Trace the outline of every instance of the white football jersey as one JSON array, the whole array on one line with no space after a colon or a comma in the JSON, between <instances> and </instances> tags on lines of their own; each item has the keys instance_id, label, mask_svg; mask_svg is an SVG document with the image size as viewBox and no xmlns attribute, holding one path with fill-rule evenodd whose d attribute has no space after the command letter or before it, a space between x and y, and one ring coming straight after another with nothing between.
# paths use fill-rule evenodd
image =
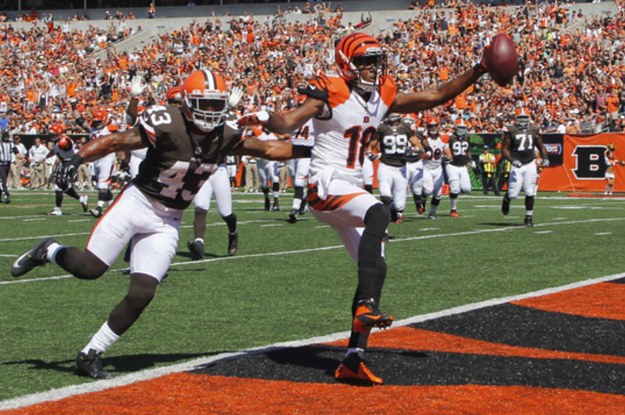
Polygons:
<instances>
[{"instance_id":1,"label":"white football jersey","mask_svg":"<svg viewBox=\"0 0 625 415\"><path fill-rule=\"evenodd\" d=\"M395 82L389 77L384 77L379 91L373 91L368 102L364 102L358 94L350 90L346 82L341 77L330 77L323 75L312 80L307 89L307 94L315 93L315 89L327 92L327 104L323 114L313 120L315 140L311 156L311 176L330 169L334 170L334 177L345 179L361 185L363 180L362 168L368 143L385 117L396 96L397 90Z\"/></svg>"},{"instance_id":2,"label":"white football jersey","mask_svg":"<svg viewBox=\"0 0 625 415\"><path fill-rule=\"evenodd\" d=\"M424 168L431 169L436 169L441 167L444 147L446 145L441 138L439 134L434 138L428 136L427 142L432 151L432 155L430 159L424 159L423 164Z\"/></svg>"},{"instance_id":3,"label":"white football jersey","mask_svg":"<svg viewBox=\"0 0 625 415\"><path fill-rule=\"evenodd\" d=\"M314 145L314 128L313 119L309 120L301 127L291 135L291 142L293 145L311 147Z\"/></svg>"}]
</instances>

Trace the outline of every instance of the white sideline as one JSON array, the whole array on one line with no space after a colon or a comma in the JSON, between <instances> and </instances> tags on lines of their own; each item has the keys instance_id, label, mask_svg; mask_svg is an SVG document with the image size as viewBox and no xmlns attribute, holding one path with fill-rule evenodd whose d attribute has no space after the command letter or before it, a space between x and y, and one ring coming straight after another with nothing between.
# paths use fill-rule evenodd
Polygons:
<instances>
[{"instance_id":1,"label":"white sideline","mask_svg":"<svg viewBox=\"0 0 625 415\"><path fill-rule=\"evenodd\" d=\"M332 342L345 338L350 335L349 330L328 335L301 340L277 343L236 352L224 353L214 356L194 359L190 361L169 366L145 370L118 377L112 379L96 381L84 384L70 386L2 401L0 401L0 410L13 409L33 405L44 402L60 400L71 396L105 390L155 378L169 374L192 370L204 365L220 360L231 359L238 356L263 353L272 350L289 347L299 347L314 344ZM394 327L399 327L407 325L463 313L510 302L546 295L625 277L625 273L611 275L518 295L488 300L421 315L398 321L394 323Z\"/></svg>"}]
</instances>

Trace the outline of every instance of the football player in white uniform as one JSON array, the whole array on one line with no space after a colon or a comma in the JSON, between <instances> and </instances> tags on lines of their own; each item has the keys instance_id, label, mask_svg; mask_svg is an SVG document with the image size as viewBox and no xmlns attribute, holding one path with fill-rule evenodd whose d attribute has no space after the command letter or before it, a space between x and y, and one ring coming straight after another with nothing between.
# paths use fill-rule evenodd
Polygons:
<instances>
[{"instance_id":1,"label":"football player in white uniform","mask_svg":"<svg viewBox=\"0 0 625 415\"><path fill-rule=\"evenodd\" d=\"M279 202L280 187L279 174L279 165L278 161L259 158L257 160L257 169L258 169L261 187L264 197L264 209L267 211L271 210L276 211L280 211ZM277 135L271 132L263 132L255 138L259 140L264 141L278 141L279 139ZM272 181L273 206L271 204L269 193L269 181Z\"/></svg>"},{"instance_id":2,"label":"football player in white uniform","mask_svg":"<svg viewBox=\"0 0 625 415\"><path fill-rule=\"evenodd\" d=\"M439 121L435 118L431 118L427 124L428 131L427 132L426 149L423 162L423 205L425 206L428 197L432 195L432 199L428 218L434 220L438 219L437 210L442 197L442 189L444 182L444 178L442 164L442 158L444 154L445 145L439 133Z\"/></svg>"},{"instance_id":3,"label":"football player in white uniform","mask_svg":"<svg viewBox=\"0 0 625 415\"><path fill-rule=\"evenodd\" d=\"M58 158L52 177L54 178L61 162L70 160L75 154L75 149L74 144L71 138L63 134L62 128L58 123L51 126L50 130L56 137L53 143L52 149L46 158L54 155ZM88 195L79 195L75 189L74 183L68 183L68 187L64 189L55 184L55 206L52 211L47 214L50 216L62 216L62 210L63 194L65 193L71 197L79 201L82 207L84 212L88 211Z\"/></svg>"},{"instance_id":4,"label":"football player in white uniform","mask_svg":"<svg viewBox=\"0 0 625 415\"><path fill-rule=\"evenodd\" d=\"M547 168L550 162L538 127L532 125L528 110L520 107L516 115L516 124L505 127L502 143L502 157L510 161L512 166L508 182L508 189L502 201L502 214L508 215L510 207L510 202L518 197L522 189L525 194L525 211L524 226L533 228L533 213L534 199L538 177L535 148L539 150L542 160L542 165Z\"/></svg>"},{"instance_id":5,"label":"football player in white uniform","mask_svg":"<svg viewBox=\"0 0 625 415\"><path fill-rule=\"evenodd\" d=\"M98 199L97 206L89 211L95 217L101 217L104 209L109 205L113 198L111 190L111 176L116 163L116 153L111 153L93 162L93 165L97 179ZM93 109L91 123L84 119L83 115L77 108L75 103L71 103L74 110L74 117L78 125L88 132L90 136L89 140L95 140L118 131L120 126L119 122L110 116L106 108L100 107Z\"/></svg>"},{"instance_id":6,"label":"football player in white uniform","mask_svg":"<svg viewBox=\"0 0 625 415\"><path fill-rule=\"evenodd\" d=\"M362 188L363 177L362 168L369 141L376 132L379 125L389 112L410 113L422 111L447 102L479 79L487 70L481 62L455 79L436 88L413 93L398 93L395 81L387 73L385 52L378 40L367 34L354 32L340 39L335 48L335 59L340 77L321 75L311 80L307 88L300 91L308 96L302 105L287 114L276 114L263 111L242 116L238 125L261 124L270 131L285 134L297 129L312 118L315 130L315 143L312 149L308 202L315 217L333 227L339 235L358 268L358 285L352 303L352 330L346 355L335 372L335 378L340 381L382 384L383 380L368 369L362 358L372 327L389 327L394 319L391 315L380 310L379 304L386 273L386 264L383 253L383 245L390 216L381 202Z\"/></svg>"},{"instance_id":7,"label":"football player in white uniform","mask_svg":"<svg viewBox=\"0 0 625 415\"><path fill-rule=\"evenodd\" d=\"M123 191L95 225L84 249L62 245L51 238L47 238L19 256L12 265L11 273L15 278L49 262L54 262L78 278L91 280L101 277L114 262L126 244L132 242L130 283L127 294L112 311L106 321L76 357L76 369L79 374L99 379L112 377L103 367L100 358L139 317L154 297L158 285L165 275L178 246L179 228L184 210L210 175L216 172L227 154L241 154L285 160L303 155L297 148L286 142L264 142L250 138L241 141L242 131L224 120L227 109L228 93L224 79L214 71L199 70L190 74L183 84L183 107L153 105L140 114L138 125L122 132L103 136L84 145L76 155L62 165L57 175L58 184L63 188L74 180L77 166L86 161L94 161L111 153L150 147L137 177Z\"/></svg>"},{"instance_id":8,"label":"football player in white uniform","mask_svg":"<svg viewBox=\"0 0 625 415\"><path fill-rule=\"evenodd\" d=\"M292 208L288 221L291 223L297 223L297 214L301 215L305 212L306 204L304 196L304 192L310 168L310 157L294 159L288 161L289 174L293 179L294 192ZM291 144L300 146L311 147L314 145L314 126L312 120L309 120L291 136Z\"/></svg>"}]
</instances>

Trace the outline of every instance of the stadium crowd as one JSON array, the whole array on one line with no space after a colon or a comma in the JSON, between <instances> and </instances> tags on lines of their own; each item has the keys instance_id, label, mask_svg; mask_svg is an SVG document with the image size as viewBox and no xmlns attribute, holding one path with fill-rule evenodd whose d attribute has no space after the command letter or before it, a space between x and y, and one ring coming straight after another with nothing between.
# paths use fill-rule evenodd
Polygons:
<instances>
[{"instance_id":1,"label":"stadium crowd","mask_svg":"<svg viewBox=\"0 0 625 415\"><path fill-rule=\"evenodd\" d=\"M239 18L211 16L202 23L195 19L186 26L160 36L139 51L118 53L112 45L119 40L134 35L123 16L117 16L106 30L92 27L85 31L73 30L68 21L56 22L52 16L37 20L29 30L13 28L10 23L0 26L0 126L2 134L48 134L52 125L60 123L68 134L83 133L73 117L73 108L78 108L86 120L92 119L92 110L103 108L121 124L130 98L128 85L133 77L142 76L149 86L143 96L145 103L164 102L166 91L195 69L206 67L218 70L230 86L239 85L246 92L237 109L242 113L263 109L280 111L297 106L297 88L320 71L335 72L333 52L334 39L371 23L369 18L355 24L344 20L341 9L330 9L318 2L308 22L286 22L281 11L273 16L258 18L248 14ZM442 130L450 130L458 118L464 118L471 132L498 132L513 116L518 106L528 107L544 132L578 133L625 130L625 9L614 15L586 16L572 4L552 3L529 7L485 7L467 3L448 9L422 9L412 18L397 21L391 29L377 35L387 49L389 70L395 74L401 90L423 89L447 81L450 73L457 73L475 64L489 39L500 32L508 33L521 48L518 75L510 86L502 88L491 82L481 82L442 107L415 115L417 126L432 116L439 117ZM23 166L34 161L26 154Z\"/></svg>"}]
</instances>

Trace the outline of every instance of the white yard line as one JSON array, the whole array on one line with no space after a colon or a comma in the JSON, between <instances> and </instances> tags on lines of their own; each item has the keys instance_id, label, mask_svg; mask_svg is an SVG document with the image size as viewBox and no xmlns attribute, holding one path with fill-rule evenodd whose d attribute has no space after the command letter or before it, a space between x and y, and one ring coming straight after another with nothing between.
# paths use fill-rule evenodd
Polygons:
<instances>
[{"instance_id":1,"label":"white yard line","mask_svg":"<svg viewBox=\"0 0 625 415\"><path fill-rule=\"evenodd\" d=\"M298 255L304 253L316 252L328 250L343 249L343 245L328 246L315 248L308 248L297 250L272 252L244 255L210 258L195 261L191 260L187 261L172 262L170 268L193 264L198 264L230 260L243 260L249 258L290 255ZM506 227L487 229L482 229L460 232L417 236L393 239L388 243L396 243L439 238L473 235L488 233L505 232L511 232L517 230L526 230L527 228L521 226L513 227L506 226ZM605 218L589 219L577 221L565 221L550 223L536 224L533 228L591 223L621 221L625 221L625 217L621 218ZM41 282L71 278L73 277L67 274L49 277L29 279L19 279L4 281L0 281L0 286L7 285ZM110 269L109 272L120 272L126 268ZM36 239L42 239L46 236L41 236ZM18 239L8 239L11 240L20 240Z\"/></svg>"}]
</instances>

